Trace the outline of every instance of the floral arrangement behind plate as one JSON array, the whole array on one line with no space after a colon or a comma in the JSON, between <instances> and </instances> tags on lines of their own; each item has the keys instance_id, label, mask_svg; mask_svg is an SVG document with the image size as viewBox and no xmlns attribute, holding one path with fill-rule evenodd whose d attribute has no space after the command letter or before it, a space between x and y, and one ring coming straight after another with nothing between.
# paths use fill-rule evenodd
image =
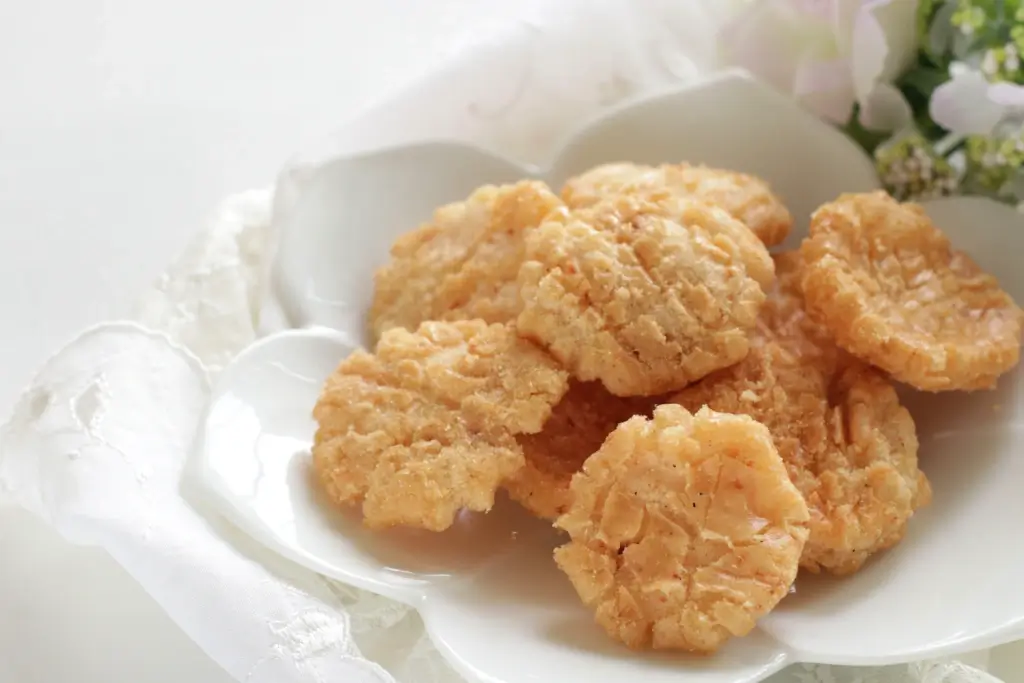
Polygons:
<instances>
[{"instance_id":1,"label":"floral arrangement behind plate","mask_svg":"<svg viewBox=\"0 0 1024 683\"><path fill-rule=\"evenodd\" d=\"M838 124L873 156L883 183L896 198L920 200L956 194L983 195L1024 207L1024 0L751 0L723 29L719 37L724 61L742 67L795 97L823 117Z\"/></svg>"}]
</instances>

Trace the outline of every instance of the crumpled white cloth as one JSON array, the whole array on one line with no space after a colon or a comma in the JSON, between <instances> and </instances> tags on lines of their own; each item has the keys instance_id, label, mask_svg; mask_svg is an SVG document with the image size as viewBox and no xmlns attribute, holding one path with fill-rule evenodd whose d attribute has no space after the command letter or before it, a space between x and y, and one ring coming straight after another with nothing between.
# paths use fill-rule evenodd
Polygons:
<instances>
[{"instance_id":1,"label":"crumpled white cloth","mask_svg":"<svg viewBox=\"0 0 1024 683\"><path fill-rule=\"evenodd\" d=\"M181 479L212 378L239 351L258 336L267 271L274 244L273 212L287 211L320 161L338 153L426 138L458 138L489 147L523 162L541 163L559 139L585 118L625 98L705 73L715 66L713 34L732 0L565 0L546 4L542 13L467 45L451 62L348 123L336 138L298 156L281 177L276 189L251 191L227 199L188 249L141 298L135 320L105 323L83 332L43 366L0 432L0 499L25 507L50 522L69 542L104 547L200 647L238 681L276 683L454 683L460 680L427 639L418 616L407 607L315 575L273 555L206 510ZM998 680L984 672L989 654L981 652L957 662L928 662L872 669L799 664L777 675L777 680L805 683L992 683Z\"/></svg>"}]
</instances>

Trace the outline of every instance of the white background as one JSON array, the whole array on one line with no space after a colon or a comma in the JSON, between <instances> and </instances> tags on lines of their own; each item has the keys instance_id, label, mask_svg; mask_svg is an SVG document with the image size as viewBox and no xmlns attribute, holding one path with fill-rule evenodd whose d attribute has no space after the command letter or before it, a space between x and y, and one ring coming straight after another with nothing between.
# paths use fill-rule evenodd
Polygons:
<instances>
[{"instance_id":1,"label":"white background","mask_svg":"<svg viewBox=\"0 0 1024 683\"><path fill-rule=\"evenodd\" d=\"M516 13L516 2L490 0L9 0L0 3L0 315L0 415L5 415L37 366L82 327L126 312L135 297L182 248L220 198L231 192L269 184L288 154L310 140L327 135L356 110L427 69L467 38ZM173 626L140 589L101 552L69 547L39 522L22 513L0 510L0 682L9 683L228 682L227 676Z\"/></svg>"}]
</instances>

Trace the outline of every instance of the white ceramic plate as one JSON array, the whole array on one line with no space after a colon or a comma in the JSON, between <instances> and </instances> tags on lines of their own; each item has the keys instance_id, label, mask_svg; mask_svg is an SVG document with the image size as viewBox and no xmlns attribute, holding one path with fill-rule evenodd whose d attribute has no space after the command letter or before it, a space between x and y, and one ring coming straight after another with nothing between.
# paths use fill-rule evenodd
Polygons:
<instances>
[{"instance_id":1,"label":"white ceramic plate","mask_svg":"<svg viewBox=\"0 0 1024 683\"><path fill-rule=\"evenodd\" d=\"M464 676L483 681L556 683L567 680L614 683L635 675L648 683L687 680L757 681L789 663L874 664L901 662L989 646L1024 635L1024 547L1018 533L1024 517L1024 456L1017 441L1024 432L1024 401L1020 370L1005 378L996 392L936 396L906 395L920 429L922 465L934 485L934 504L913 518L906 540L851 578L800 577L795 590L749 637L734 640L713 657L631 653L606 638L551 560L551 549L561 540L551 528L503 500L487 515L466 515L442 534L401 530L375 535L363 529L357 515L334 511L311 481L309 448L314 428L310 413L324 379L365 336L364 321L372 290L372 274L396 236L428 218L435 206L464 197L478 185L535 175L557 187L567 176L601 162L621 160L654 163L686 159L756 173L769 181L785 198L798 220L791 246L804 234L811 210L842 192L872 190L877 184L870 162L846 138L779 95L732 72L686 89L631 104L585 127L564 146L550 169L523 168L478 150L440 142L339 159L317 168L285 215L275 280L281 305L295 329L267 337L246 351L219 377L197 449L195 471L222 511L267 546L313 570L416 606L437 646ZM957 243L996 275L1019 301L1024 301L1024 224L1012 209L981 200L936 201L928 210Z\"/></svg>"}]
</instances>

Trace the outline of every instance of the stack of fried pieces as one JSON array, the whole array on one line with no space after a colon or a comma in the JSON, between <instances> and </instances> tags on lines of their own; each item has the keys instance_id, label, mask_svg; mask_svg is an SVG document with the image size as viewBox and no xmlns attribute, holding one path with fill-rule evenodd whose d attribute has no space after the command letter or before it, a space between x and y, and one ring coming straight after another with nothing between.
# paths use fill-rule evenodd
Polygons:
<instances>
[{"instance_id":1,"label":"stack of fried pieces","mask_svg":"<svg viewBox=\"0 0 1024 683\"><path fill-rule=\"evenodd\" d=\"M899 542L914 511L929 502L932 490L920 468L914 420L898 399L893 379L924 391L985 390L1018 363L1024 314L993 278L953 247L917 205L898 203L882 192L842 196L813 213L809 236L798 250L769 255L790 231L792 215L762 180L748 175L684 164L649 167L623 163L600 166L568 181L559 196L538 181L480 188L464 201L439 208L431 222L400 237L378 274L370 321L378 340L375 352L355 352L329 378L314 413L319 426L312 455L318 480L339 505L361 504L364 523L373 528L403 525L441 531L463 510L488 511L500 487L528 510L569 533L554 558L607 633L630 646L712 652L730 637L745 634L786 595L799 569L849 575L871 555Z\"/></svg>"}]
</instances>

